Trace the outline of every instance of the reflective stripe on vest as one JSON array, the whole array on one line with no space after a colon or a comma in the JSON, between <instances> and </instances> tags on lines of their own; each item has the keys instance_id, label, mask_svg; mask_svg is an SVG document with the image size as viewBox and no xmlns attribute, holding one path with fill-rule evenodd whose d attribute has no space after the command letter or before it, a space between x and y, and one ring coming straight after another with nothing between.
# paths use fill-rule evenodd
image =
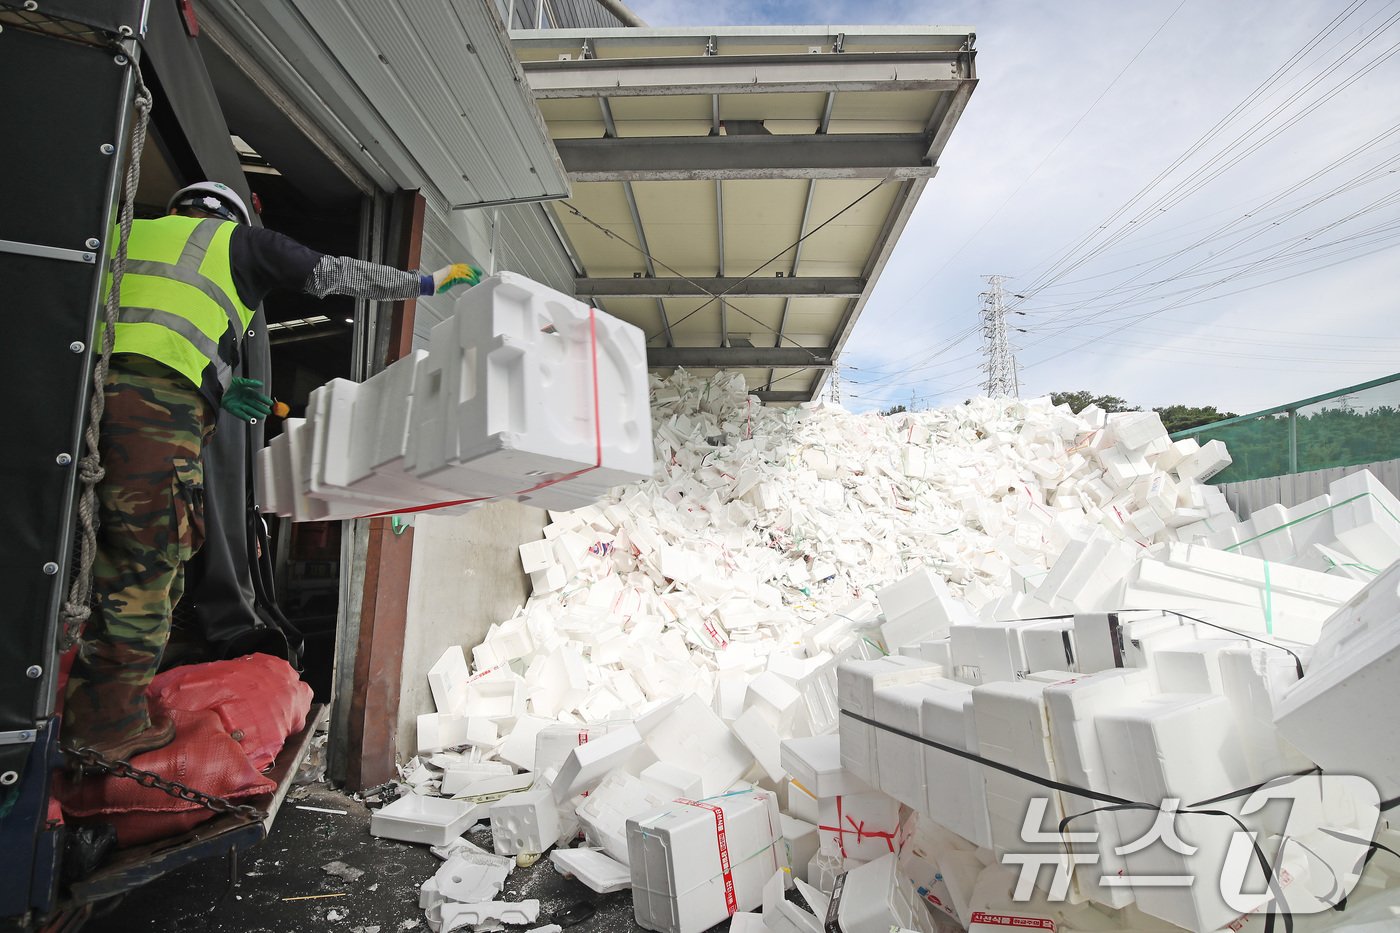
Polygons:
<instances>
[{"instance_id":1,"label":"reflective stripe on vest","mask_svg":"<svg viewBox=\"0 0 1400 933\"><path fill-rule=\"evenodd\" d=\"M240 340L254 313L239 300L229 260L229 241L236 224L227 221L171 216L133 223L122 287L114 353L136 353L162 362L186 377L216 405L230 382Z\"/></svg>"}]
</instances>

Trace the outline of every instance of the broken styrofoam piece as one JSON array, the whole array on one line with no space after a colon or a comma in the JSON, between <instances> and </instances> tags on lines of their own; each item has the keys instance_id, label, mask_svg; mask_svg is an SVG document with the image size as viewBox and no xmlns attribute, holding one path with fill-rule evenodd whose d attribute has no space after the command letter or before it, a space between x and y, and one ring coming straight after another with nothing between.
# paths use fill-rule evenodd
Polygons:
<instances>
[{"instance_id":1,"label":"broken styrofoam piece","mask_svg":"<svg viewBox=\"0 0 1400 933\"><path fill-rule=\"evenodd\" d=\"M443 903L441 933L446 933L466 927L476 927L493 921L516 926L532 923L538 918L540 905L536 898L515 902L489 901L474 903Z\"/></svg>"},{"instance_id":2,"label":"broken styrofoam piece","mask_svg":"<svg viewBox=\"0 0 1400 933\"><path fill-rule=\"evenodd\" d=\"M466 850L454 853L433 875L434 887L442 903L474 903L492 900L501 890L514 865L512 860L488 854L484 855Z\"/></svg>"},{"instance_id":3,"label":"broken styrofoam piece","mask_svg":"<svg viewBox=\"0 0 1400 933\"><path fill-rule=\"evenodd\" d=\"M635 919L641 926L664 933L700 933L740 910L750 910L764 903L764 883L786 867L776 797L770 792L756 789L699 801L675 801L662 808L628 820L627 829Z\"/></svg>"},{"instance_id":4,"label":"broken styrofoam piece","mask_svg":"<svg viewBox=\"0 0 1400 933\"><path fill-rule=\"evenodd\" d=\"M765 926L772 933L822 933L822 924L815 915L788 901L785 896L787 876L783 870L777 870L766 882L762 891L762 913Z\"/></svg>"},{"instance_id":5,"label":"broken styrofoam piece","mask_svg":"<svg viewBox=\"0 0 1400 933\"><path fill-rule=\"evenodd\" d=\"M543 853L556 843L559 832L559 817L556 803L548 787L540 787L533 790L509 795L493 804L489 813L494 849L498 854L510 855Z\"/></svg>"},{"instance_id":6,"label":"broken styrofoam piece","mask_svg":"<svg viewBox=\"0 0 1400 933\"><path fill-rule=\"evenodd\" d=\"M610 857L600 849L584 847L556 849L550 853L551 861L560 874L575 878L596 893L605 894L627 889L631 886L631 874L628 865Z\"/></svg>"},{"instance_id":7,"label":"broken styrofoam piece","mask_svg":"<svg viewBox=\"0 0 1400 933\"><path fill-rule=\"evenodd\" d=\"M380 837L441 846L458 837L476 821L476 805L469 802L409 793L373 812L371 816L370 834Z\"/></svg>"}]
</instances>

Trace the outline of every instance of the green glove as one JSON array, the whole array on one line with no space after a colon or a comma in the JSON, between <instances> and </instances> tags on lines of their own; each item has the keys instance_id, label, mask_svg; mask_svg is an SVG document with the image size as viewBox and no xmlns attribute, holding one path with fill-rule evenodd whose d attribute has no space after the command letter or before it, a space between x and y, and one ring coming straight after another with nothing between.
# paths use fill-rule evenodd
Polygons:
<instances>
[{"instance_id":1,"label":"green glove","mask_svg":"<svg viewBox=\"0 0 1400 933\"><path fill-rule=\"evenodd\" d=\"M258 391L264 385L260 380L245 378L234 378L223 396L221 404L223 408L242 420L249 422L267 417L272 409L273 400Z\"/></svg>"},{"instance_id":2,"label":"green glove","mask_svg":"<svg viewBox=\"0 0 1400 933\"><path fill-rule=\"evenodd\" d=\"M432 274L434 293L439 295L459 285L474 286L480 282L483 273L480 268L464 263L454 263L437 271Z\"/></svg>"}]
</instances>

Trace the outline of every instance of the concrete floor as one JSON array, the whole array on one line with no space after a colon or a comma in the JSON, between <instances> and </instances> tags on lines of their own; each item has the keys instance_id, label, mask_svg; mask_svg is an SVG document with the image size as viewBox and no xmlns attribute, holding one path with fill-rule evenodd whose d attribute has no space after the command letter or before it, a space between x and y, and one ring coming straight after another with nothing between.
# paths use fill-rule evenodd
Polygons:
<instances>
[{"instance_id":1,"label":"concrete floor","mask_svg":"<svg viewBox=\"0 0 1400 933\"><path fill-rule=\"evenodd\" d=\"M424 846L379 839L368 835L369 811L360 803L323 785L311 785L307 797L283 805L268 840L238 858L239 886L229 892L229 859L209 860L167 875L128 895L108 913L85 926L92 933L302 933L428 933L423 912L417 907L419 887L442 863ZM546 857L529 869L514 869L499 899L511 901L533 898L542 902L537 925L562 921L568 909L582 903L594 906L593 917L567 928L578 933L628 933L642 929L635 924L629 891L600 897L576 881L560 876ZM365 872L353 882L325 872L322 866L335 860ZM488 850L492 844L486 823L467 837ZM345 816L297 809L297 804L347 810ZM309 895L338 895L301 900L288 900Z\"/></svg>"}]
</instances>

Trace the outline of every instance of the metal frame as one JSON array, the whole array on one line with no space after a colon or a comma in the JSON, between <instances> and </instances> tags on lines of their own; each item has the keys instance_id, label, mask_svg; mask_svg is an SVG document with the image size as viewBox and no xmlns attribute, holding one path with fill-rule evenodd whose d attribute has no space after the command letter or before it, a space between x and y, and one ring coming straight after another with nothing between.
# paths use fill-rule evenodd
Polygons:
<instances>
[{"instance_id":1,"label":"metal frame","mask_svg":"<svg viewBox=\"0 0 1400 933\"><path fill-rule=\"evenodd\" d=\"M649 364L655 367L766 368L768 380L759 391L764 400L784 402L810 399L820 391L913 209L976 85L974 35L971 30L919 27L728 27L719 29L578 29L518 32L512 35L529 85L538 100L599 100L605 129L601 138L556 138L555 145L573 184L621 183L639 246L650 253L632 185L640 181L713 181L718 262L714 277L656 275L656 263L646 259L644 275L628 278L578 276L574 284L580 298L656 298L668 346L649 349ZM726 275L724 181L738 179L806 179L808 183L798 237L809 236L819 179L867 179L893 182L899 186L859 276L801 276L802 242L797 243L785 274L786 261L751 278L730 280ZM898 90L941 94L925 122L894 133L830 133L839 93ZM609 101L615 97L708 96L708 135L632 137L618 130ZM768 134L755 127L724 126L720 94L823 93L816 133ZM720 347L677 347L665 319L665 299L711 297ZM845 299L828 346L810 351L786 337L793 300L808 297ZM730 303L756 297L784 299L772 347L748 347L730 335ZM771 388L779 369L814 370L808 389Z\"/></svg>"},{"instance_id":2,"label":"metal frame","mask_svg":"<svg viewBox=\"0 0 1400 933\"><path fill-rule=\"evenodd\" d=\"M623 190L636 237L643 256L647 276L654 278L656 274L653 261L633 189L630 182L623 181ZM615 138L618 134L608 99L602 96L599 100L599 105L608 138ZM668 315L662 301L658 297L656 304L667 345L673 345L673 340Z\"/></svg>"},{"instance_id":3,"label":"metal frame","mask_svg":"<svg viewBox=\"0 0 1400 933\"><path fill-rule=\"evenodd\" d=\"M786 275L755 277L741 280L729 277L659 277L577 278L574 283L575 293L580 299L598 297L639 298L643 297L676 298L717 296L724 294L725 299L752 297L813 298L854 298L862 294L869 282L861 277L830 277L824 276L802 277Z\"/></svg>"},{"instance_id":4,"label":"metal frame","mask_svg":"<svg viewBox=\"0 0 1400 933\"><path fill-rule=\"evenodd\" d=\"M1183 430L1170 435L1170 439L1174 441L1192 437L1231 426L1279 414L1287 415L1289 434L1289 474L1298 473L1298 411L1309 406L1369 389L1400 382L1400 372L1391 375L1279 406Z\"/></svg>"},{"instance_id":5,"label":"metal frame","mask_svg":"<svg viewBox=\"0 0 1400 933\"><path fill-rule=\"evenodd\" d=\"M562 99L595 96L656 96L749 93L836 92L913 90L954 91L970 76L971 52L945 51L870 53L843 53L839 56L774 56L721 55L702 57L681 56L660 58L567 60L523 62L526 75L537 99Z\"/></svg>"},{"instance_id":6,"label":"metal frame","mask_svg":"<svg viewBox=\"0 0 1400 933\"><path fill-rule=\"evenodd\" d=\"M799 368L830 369L834 364L835 353L829 348L811 348L795 346L772 348L734 347L683 347L649 348L647 352L649 367L718 368Z\"/></svg>"},{"instance_id":7,"label":"metal frame","mask_svg":"<svg viewBox=\"0 0 1400 933\"><path fill-rule=\"evenodd\" d=\"M639 181L717 179L915 178L932 176L937 169L925 160L935 141L926 133L903 134L781 135L743 135L727 136L576 139L559 139L555 144L565 168L575 182Z\"/></svg>"}]
</instances>

